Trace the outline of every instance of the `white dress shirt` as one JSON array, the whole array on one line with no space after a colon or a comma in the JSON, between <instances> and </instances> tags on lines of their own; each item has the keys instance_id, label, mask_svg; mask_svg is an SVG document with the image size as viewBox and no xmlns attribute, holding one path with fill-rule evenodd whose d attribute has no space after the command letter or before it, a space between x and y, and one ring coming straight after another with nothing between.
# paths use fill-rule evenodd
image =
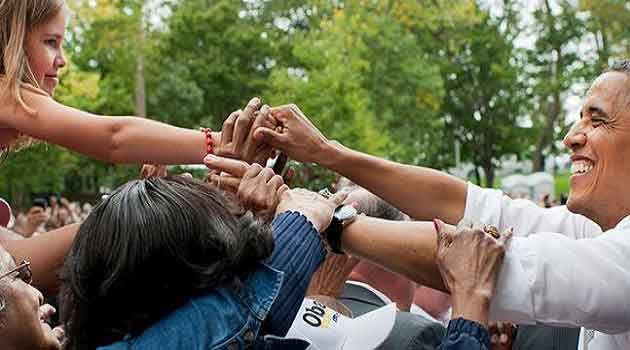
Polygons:
<instances>
[{"instance_id":1,"label":"white dress shirt","mask_svg":"<svg viewBox=\"0 0 630 350\"><path fill-rule=\"evenodd\" d=\"M566 207L542 208L528 200L513 200L497 190L484 189L469 183L464 217L474 222L495 225L501 231L513 227L514 236L507 250L503 266L499 276L496 292L491 304L491 319L504 320L522 324L544 323L549 325L581 327L594 331L581 330L579 350L630 350L630 216L626 217L614 228L603 233L598 225L583 216L569 212Z\"/></svg>"}]
</instances>

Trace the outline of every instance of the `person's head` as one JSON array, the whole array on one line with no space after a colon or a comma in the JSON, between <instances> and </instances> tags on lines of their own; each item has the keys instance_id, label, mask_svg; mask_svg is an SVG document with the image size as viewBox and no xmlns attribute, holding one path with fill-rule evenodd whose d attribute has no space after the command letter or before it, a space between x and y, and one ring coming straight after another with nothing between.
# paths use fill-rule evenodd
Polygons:
<instances>
[{"instance_id":1,"label":"person's head","mask_svg":"<svg viewBox=\"0 0 630 350\"><path fill-rule=\"evenodd\" d=\"M0 52L2 56L0 60L0 98L8 98L32 114L32 109L25 103L20 88L25 84L31 86L52 96L58 83L58 72L66 63L61 46L65 33L65 27L67 12L65 0L0 0ZM6 128L0 128L0 148L5 155L9 146L14 145L22 146L29 144L30 139L20 134L17 130Z\"/></svg>"},{"instance_id":2,"label":"person's head","mask_svg":"<svg viewBox=\"0 0 630 350\"><path fill-rule=\"evenodd\" d=\"M70 218L70 212L68 208L66 207L60 207L57 212L57 219L61 225L63 225L67 224Z\"/></svg>"},{"instance_id":3,"label":"person's head","mask_svg":"<svg viewBox=\"0 0 630 350\"><path fill-rule=\"evenodd\" d=\"M604 229L611 229L624 217L630 213L630 193L627 197L627 180L630 175L630 61L623 61L613 65L610 70L602 74L594 81L587 94L580 113L580 119L565 136L564 143L571 151L572 155L570 190L567 206L573 212L584 215L599 224Z\"/></svg>"},{"instance_id":4,"label":"person's head","mask_svg":"<svg viewBox=\"0 0 630 350\"><path fill-rule=\"evenodd\" d=\"M257 221L249 211L245 213L212 185L181 177L153 178L132 181L122 186L94 208L91 213L80 227L62 272L61 311L62 321L66 328L67 349L91 349L119 340L128 334L138 335L150 325L171 312L193 297L204 294L221 285L237 288L243 276L256 268L258 262L270 255L273 249L273 238L270 226Z\"/></svg>"},{"instance_id":5,"label":"person's head","mask_svg":"<svg viewBox=\"0 0 630 350\"><path fill-rule=\"evenodd\" d=\"M8 350L27 349L47 350L60 349L61 345L49 326L41 319L40 308L43 301L43 295L30 284L30 271L28 266L21 263L16 271L7 275L11 271L16 269L16 263L9 253L0 245L0 276L5 276L0 279L0 348Z\"/></svg>"},{"instance_id":6,"label":"person's head","mask_svg":"<svg viewBox=\"0 0 630 350\"><path fill-rule=\"evenodd\" d=\"M4 75L7 90L13 98L22 103L22 99L18 89L21 82L42 89L52 96L58 83L57 74L58 70L66 64L62 51L61 45L64 38L67 12L64 0L23 0L19 1L5 0L0 2L0 49L2 53L2 59L0 63L0 74Z\"/></svg>"}]
</instances>

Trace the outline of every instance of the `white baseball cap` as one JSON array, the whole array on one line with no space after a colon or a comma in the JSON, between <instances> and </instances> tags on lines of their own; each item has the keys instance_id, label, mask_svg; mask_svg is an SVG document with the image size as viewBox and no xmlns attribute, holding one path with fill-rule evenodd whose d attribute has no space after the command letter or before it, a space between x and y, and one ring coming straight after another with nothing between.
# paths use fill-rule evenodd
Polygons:
<instances>
[{"instance_id":1,"label":"white baseball cap","mask_svg":"<svg viewBox=\"0 0 630 350\"><path fill-rule=\"evenodd\" d=\"M307 350L369 350L374 349L384 342L394 325L397 308L394 302L356 318L349 318L313 299L305 298L295 319L285 338L298 338L311 343Z\"/></svg>"}]
</instances>

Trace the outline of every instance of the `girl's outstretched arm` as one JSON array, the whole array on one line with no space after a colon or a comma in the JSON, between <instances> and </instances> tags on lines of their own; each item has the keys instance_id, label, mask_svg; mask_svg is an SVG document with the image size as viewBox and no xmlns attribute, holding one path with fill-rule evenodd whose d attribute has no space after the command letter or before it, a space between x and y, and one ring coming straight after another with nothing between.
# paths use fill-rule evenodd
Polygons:
<instances>
[{"instance_id":1,"label":"girl's outstretched arm","mask_svg":"<svg viewBox=\"0 0 630 350\"><path fill-rule=\"evenodd\" d=\"M176 127L144 118L130 117L105 117L85 112L60 104L48 96L28 89L23 89L23 94L26 104L36 113L30 114L16 103L0 103L0 122L2 126L15 129L26 135L65 147L88 156L113 163L201 164L206 152L205 135L200 131ZM213 133L214 142L219 140L221 133Z\"/></svg>"}]
</instances>

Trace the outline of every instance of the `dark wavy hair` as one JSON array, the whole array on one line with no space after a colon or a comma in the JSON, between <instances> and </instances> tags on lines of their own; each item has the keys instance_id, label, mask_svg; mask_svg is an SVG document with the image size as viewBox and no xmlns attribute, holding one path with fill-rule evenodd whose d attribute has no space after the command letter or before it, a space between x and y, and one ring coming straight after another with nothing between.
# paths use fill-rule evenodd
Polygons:
<instances>
[{"instance_id":1,"label":"dark wavy hair","mask_svg":"<svg viewBox=\"0 0 630 350\"><path fill-rule=\"evenodd\" d=\"M117 189L112 195L97 206L80 227L62 271L61 314L67 337L66 350L89 350L120 340L127 334L138 335L150 325L182 305L193 297L204 294L219 286L239 287L243 278L257 266L257 262L269 256L274 246L271 227L256 220L250 212L244 212L233 201L228 199L216 187L194 180L176 177L132 181Z\"/></svg>"}]
</instances>

